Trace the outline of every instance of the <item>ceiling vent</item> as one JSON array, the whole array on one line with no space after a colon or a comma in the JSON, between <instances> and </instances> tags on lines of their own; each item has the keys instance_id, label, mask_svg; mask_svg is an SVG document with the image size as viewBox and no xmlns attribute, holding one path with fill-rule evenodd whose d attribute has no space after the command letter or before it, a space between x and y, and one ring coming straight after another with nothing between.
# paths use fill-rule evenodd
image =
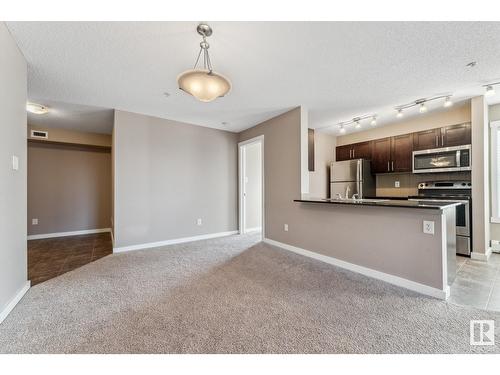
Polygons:
<instances>
[{"instance_id":1,"label":"ceiling vent","mask_svg":"<svg viewBox=\"0 0 500 375\"><path fill-rule=\"evenodd\" d=\"M42 139L48 139L48 133L47 131L31 130L31 138Z\"/></svg>"}]
</instances>

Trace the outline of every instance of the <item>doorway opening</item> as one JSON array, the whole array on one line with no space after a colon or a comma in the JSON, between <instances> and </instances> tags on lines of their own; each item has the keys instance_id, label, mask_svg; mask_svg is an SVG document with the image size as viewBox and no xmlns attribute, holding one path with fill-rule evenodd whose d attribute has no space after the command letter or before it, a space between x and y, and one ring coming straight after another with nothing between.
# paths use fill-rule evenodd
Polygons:
<instances>
[{"instance_id":1,"label":"doorway opening","mask_svg":"<svg viewBox=\"0 0 500 375\"><path fill-rule=\"evenodd\" d=\"M240 234L251 233L260 233L263 239L265 226L264 223L264 136L259 136L239 143L239 230Z\"/></svg>"}]
</instances>

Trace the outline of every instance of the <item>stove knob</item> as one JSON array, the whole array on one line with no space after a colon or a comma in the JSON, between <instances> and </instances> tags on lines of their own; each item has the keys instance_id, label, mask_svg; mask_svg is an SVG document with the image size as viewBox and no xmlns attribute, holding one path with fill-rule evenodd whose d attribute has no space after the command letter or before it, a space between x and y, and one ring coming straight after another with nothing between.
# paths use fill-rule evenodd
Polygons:
<instances>
[{"instance_id":1,"label":"stove knob","mask_svg":"<svg viewBox=\"0 0 500 375\"><path fill-rule=\"evenodd\" d=\"M466 183L463 183L460 185L465 186L466 186Z\"/></svg>"},{"instance_id":2,"label":"stove knob","mask_svg":"<svg viewBox=\"0 0 500 375\"><path fill-rule=\"evenodd\" d=\"M467 182L467 186L471 186L471 185L470 181L468 184Z\"/></svg>"}]
</instances>

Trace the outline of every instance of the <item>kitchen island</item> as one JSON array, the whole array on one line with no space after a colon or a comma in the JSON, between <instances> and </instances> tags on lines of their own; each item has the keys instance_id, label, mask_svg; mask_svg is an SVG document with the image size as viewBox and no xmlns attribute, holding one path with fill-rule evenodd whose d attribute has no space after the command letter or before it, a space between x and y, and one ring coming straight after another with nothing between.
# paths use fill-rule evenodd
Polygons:
<instances>
[{"instance_id":1,"label":"kitchen island","mask_svg":"<svg viewBox=\"0 0 500 375\"><path fill-rule=\"evenodd\" d=\"M279 238L266 239L267 242L313 258L437 298L446 299L449 294L449 286L454 280L456 269L456 250L455 203L433 202L421 202L385 199L359 200L326 200L304 196L294 200L296 204L295 210L300 221L295 222L288 219L288 226ZM424 233L424 221L426 231L432 233Z\"/></svg>"}]
</instances>

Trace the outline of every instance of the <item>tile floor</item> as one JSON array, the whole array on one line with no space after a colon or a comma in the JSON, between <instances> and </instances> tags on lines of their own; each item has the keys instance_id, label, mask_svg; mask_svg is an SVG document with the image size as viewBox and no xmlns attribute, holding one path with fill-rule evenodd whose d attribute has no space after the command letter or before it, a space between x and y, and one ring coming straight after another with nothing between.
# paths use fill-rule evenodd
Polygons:
<instances>
[{"instance_id":1,"label":"tile floor","mask_svg":"<svg viewBox=\"0 0 500 375\"><path fill-rule=\"evenodd\" d=\"M28 279L31 280L31 285L35 285L82 266L112 253L112 245L111 238L109 233L62 237L28 241Z\"/></svg>"},{"instance_id":2,"label":"tile floor","mask_svg":"<svg viewBox=\"0 0 500 375\"><path fill-rule=\"evenodd\" d=\"M461 305L468 305L484 309L500 311L500 254L493 253L488 262L476 261L466 257L457 256L457 276L451 287L451 291L449 301Z\"/></svg>"}]
</instances>

